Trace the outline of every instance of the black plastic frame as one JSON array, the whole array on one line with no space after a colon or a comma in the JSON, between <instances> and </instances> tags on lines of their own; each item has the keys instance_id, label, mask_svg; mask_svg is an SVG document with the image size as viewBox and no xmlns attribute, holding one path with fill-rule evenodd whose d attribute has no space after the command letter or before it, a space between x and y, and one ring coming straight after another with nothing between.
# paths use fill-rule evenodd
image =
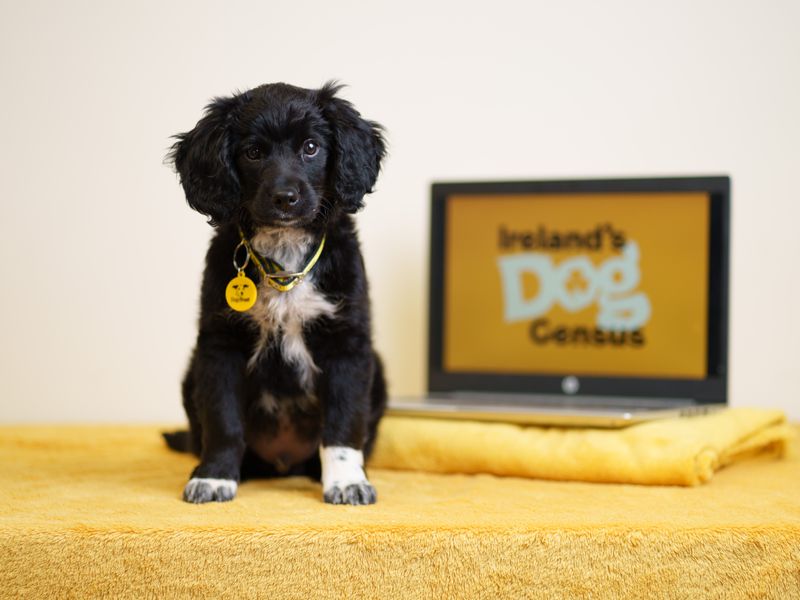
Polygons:
<instances>
[{"instance_id":1,"label":"black plastic frame","mask_svg":"<svg viewBox=\"0 0 800 600\"><path fill-rule=\"evenodd\" d=\"M701 177L490 182L434 183L432 187L429 303L428 388L430 392L479 391L566 395L561 389L564 376L514 375L490 372L462 373L444 372L442 362L443 358L445 233L447 198L452 195L515 194L691 192L708 192L710 199L708 338L708 374L704 380L662 378L598 377L577 375L580 380L580 396L653 397L668 399L692 399L701 403L727 402L730 211L730 178L726 176Z\"/></svg>"}]
</instances>

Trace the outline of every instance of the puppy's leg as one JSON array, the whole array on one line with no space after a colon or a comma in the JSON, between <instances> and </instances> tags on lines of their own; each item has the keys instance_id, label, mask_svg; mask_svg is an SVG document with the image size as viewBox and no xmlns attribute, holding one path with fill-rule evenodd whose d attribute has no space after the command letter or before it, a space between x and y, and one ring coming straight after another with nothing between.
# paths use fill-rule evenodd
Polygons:
<instances>
[{"instance_id":1,"label":"puppy's leg","mask_svg":"<svg viewBox=\"0 0 800 600\"><path fill-rule=\"evenodd\" d=\"M201 455L202 443L202 429L198 418L195 398L194 385L195 375L196 353L193 353L190 363L182 383L182 392L183 406L186 413L189 424L189 443L186 449L199 457Z\"/></svg>"},{"instance_id":2,"label":"puppy's leg","mask_svg":"<svg viewBox=\"0 0 800 600\"><path fill-rule=\"evenodd\" d=\"M370 412L368 422L367 440L364 447L364 458L368 461L376 440L378 424L384 413L388 402L387 384L381 359L376 352L374 355L374 371L370 394Z\"/></svg>"},{"instance_id":3,"label":"puppy's leg","mask_svg":"<svg viewBox=\"0 0 800 600\"><path fill-rule=\"evenodd\" d=\"M324 365L320 377L319 389L324 408L324 423L320 455L322 474L323 497L326 503L362 505L375 503L377 496L365 473L363 449L367 439L370 408L369 393L372 381L374 367L371 352L362 356L352 356L331 361Z\"/></svg>"},{"instance_id":4,"label":"puppy's leg","mask_svg":"<svg viewBox=\"0 0 800 600\"><path fill-rule=\"evenodd\" d=\"M238 397L245 366L244 356L235 351L214 346L212 350L198 347L192 370L194 378L192 389L195 408L202 436L200 458L200 463L194 470L184 490L183 499L188 502L197 503L232 500L236 493L240 474L240 467L245 446L240 405Z\"/></svg>"}]
</instances>

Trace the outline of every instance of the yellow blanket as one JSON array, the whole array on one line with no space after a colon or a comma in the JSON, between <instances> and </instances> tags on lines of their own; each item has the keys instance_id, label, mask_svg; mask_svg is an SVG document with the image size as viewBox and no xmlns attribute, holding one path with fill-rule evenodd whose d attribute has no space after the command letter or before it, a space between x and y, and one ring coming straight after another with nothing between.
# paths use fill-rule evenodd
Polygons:
<instances>
[{"instance_id":1,"label":"yellow blanket","mask_svg":"<svg viewBox=\"0 0 800 600\"><path fill-rule=\"evenodd\" d=\"M376 448L370 464L374 467L446 473L484 473L558 480L691 486L707 482L717 469L745 457L760 453L781 454L792 433L782 412L774 410L735 408L705 416L661 420L617 430L533 427L504 424L393 417L383 419Z\"/></svg>"},{"instance_id":2,"label":"yellow blanket","mask_svg":"<svg viewBox=\"0 0 800 600\"><path fill-rule=\"evenodd\" d=\"M179 498L196 458L167 450L159 432L172 426L0 426L0 598L84 599L264 598L421 600L435 598L641 599L646 598L800 598L800 457L796 444L790 444L784 460L759 457L718 473L708 486L670 487L549 481L487 475L448 475L370 468L369 474L378 491L378 504L360 507L325 505L319 484L304 478L247 481L233 502L189 505Z\"/></svg>"}]
</instances>

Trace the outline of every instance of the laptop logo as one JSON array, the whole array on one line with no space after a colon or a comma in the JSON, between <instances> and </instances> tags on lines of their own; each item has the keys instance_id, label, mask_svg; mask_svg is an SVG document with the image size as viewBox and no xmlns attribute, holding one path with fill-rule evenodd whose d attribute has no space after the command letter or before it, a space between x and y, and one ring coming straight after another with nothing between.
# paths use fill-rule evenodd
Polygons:
<instances>
[{"instance_id":1,"label":"laptop logo","mask_svg":"<svg viewBox=\"0 0 800 600\"><path fill-rule=\"evenodd\" d=\"M576 394L580 388L580 383L577 377L573 376L568 376L563 378L561 385L562 390L565 394L572 395Z\"/></svg>"}]
</instances>

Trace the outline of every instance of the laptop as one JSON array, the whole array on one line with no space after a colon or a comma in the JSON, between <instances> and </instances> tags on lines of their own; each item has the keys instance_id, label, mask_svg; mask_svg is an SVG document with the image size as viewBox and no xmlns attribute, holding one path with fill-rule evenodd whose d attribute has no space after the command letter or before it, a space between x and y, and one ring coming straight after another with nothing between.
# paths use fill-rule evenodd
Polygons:
<instances>
[{"instance_id":1,"label":"laptop","mask_svg":"<svg viewBox=\"0 0 800 600\"><path fill-rule=\"evenodd\" d=\"M658 418L704 414L727 404L729 228L730 218L730 179L726 176L703 177L432 184L429 339L427 394L420 398L392 398L388 414L565 426L621 427Z\"/></svg>"}]
</instances>

